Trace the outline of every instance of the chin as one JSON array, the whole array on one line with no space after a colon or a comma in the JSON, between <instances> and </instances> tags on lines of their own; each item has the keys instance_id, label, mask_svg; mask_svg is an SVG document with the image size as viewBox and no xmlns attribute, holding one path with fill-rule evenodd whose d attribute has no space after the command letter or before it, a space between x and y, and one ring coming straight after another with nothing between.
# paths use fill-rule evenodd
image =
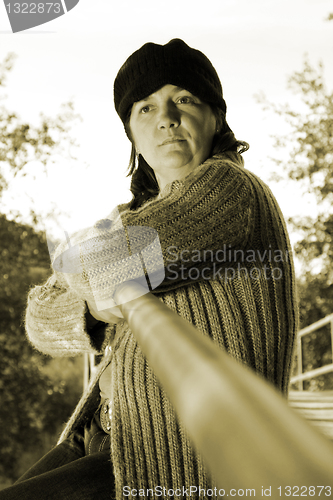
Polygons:
<instances>
[{"instance_id":1,"label":"chin","mask_svg":"<svg viewBox=\"0 0 333 500\"><path fill-rule=\"evenodd\" d=\"M159 164L161 169L165 168L176 169L186 167L188 166L190 169L191 163L192 165L194 159L192 155L185 155L181 153L176 151L172 151L163 157L165 158L160 159Z\"/></svg>"}]
</instances>

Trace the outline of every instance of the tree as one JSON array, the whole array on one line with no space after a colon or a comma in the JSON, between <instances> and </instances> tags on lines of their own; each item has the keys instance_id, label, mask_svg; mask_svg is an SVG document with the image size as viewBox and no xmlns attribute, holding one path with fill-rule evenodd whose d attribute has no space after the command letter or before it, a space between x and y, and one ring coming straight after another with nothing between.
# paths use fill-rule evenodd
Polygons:
<instances>
[{"instance_id":1,"label":"tree","mask_svg":"<svg viewBox=\"0 0 333 500\"><path fill-rule=\"evenodd\" d=\"M0 213L0 350L1 354L0 373L0 419L2 426L0 437L1 458L0 463L0 477L4 485L9 481L16 479L32 464L29 460L29 452L33 461L46 452L55 441L60 426L69 416L82 391L82 377L80 364L73 360L66 360L66 369L62 363L62 369L48 357L41 354L32 348L25 336L24 321L27 294L30 287L45 282L51 271L49 254L45 235L27 224L10 219L5 215ZM0 107L0 198L7 186L5 166L15 175L20 172L28 161L37 159L47 168L52 160L52 155L59 153L72 157L70 148L75 144L68 134L71 126L76 117L72 103L67 103L56 118L49 118L41 114L40 125L34 126L22 121L16 113L8 111L3 103ZM7 76L13 65L14 55L10 53L0 66L0 88L4 86Z\"/></svg>"},{"instance_id":2,"label":"tree","mask_svg":"<svg viewBox=\"0 0 333 500\"><path fill-rule=\"evenodd\" d=\"M28 290L32 285L44 282L51 272L45 234L35 232L30 226L7 220L4 215L0 215L0 239L2 243L0 266L0 342L1 354L0 377L0 419L6 431L0 434L0 447L1 451L0 476L16 479L22 454L28 450L39 451L40 455L45 451L43 445L46 433L52 438L58 432L60 426L69 415L82 390L82 376L74 369L74 378L72 372L70 383L66 379L63 373L55 373L56 367L50 364L50 358L35 351L27 341L24 329L24 314ZM68 360L66 365L70 367L73 361Z\"/></svg>"},{"instance_id":3,"label":"tree","mask_svg":"<svg viewBox=\"0 0 333 500\"><path fill-rule=\"evenodd\" d=\"M298 288L300 303L300 311L301 327L307 326L333 312L333 92L327 90L324 80L323 65L319 64L316 69L305 58L303 70L292 75L289 80L289 87L300 99L301 111L292 109L289 105L277 106L267 102L265 98L258 99L266 108L270 109L285 119L289 127L288 133L284 136L276 138L275 147L279 150L289 151L287 160L275 159L279 171L285 174L289 179L302 185L304 192L312 194L316 202L316 208L313 216L300 216L288 219L292 229L301 236L294 249L296 256L302 265L302 272L298 279ZM324 328L320 335L309 335L304 341L306 345L304 363L306 370L331 362L329 329ZM316 388L333 388L333 377L318 378ZM278 181L283 177L274 175L274 179Z\"/></svg>"},{"instance_id":4,"label":"tree","mask_svg":"<svg viewBox=\"0 0 333 500\"><path fill-rule=\"evenodd\" d=\"M75 141L70 137L69 132L74 121L80 119L79 115L75 114L73 102L69 101L63 105L59 114L54 118L47 117L42 113L40 113L40 122L39 126L33 126L30 124L22 121L16 113L8 110L3 103L0 107L0 197L2 192L7 186L6 178L1 167L2 162L6 163L10 168L14 175L20 172L27 162L33 160L37 160L42 163L44 167L52 161L55 154L65 155L75 160L71 152L71 148L76 145ZM15 55L11 52L0 65L0 88L5 86L8 73L12 70ZM0 98L3 102L5 96L1 96Z\"/></svg>"}]
</instances>

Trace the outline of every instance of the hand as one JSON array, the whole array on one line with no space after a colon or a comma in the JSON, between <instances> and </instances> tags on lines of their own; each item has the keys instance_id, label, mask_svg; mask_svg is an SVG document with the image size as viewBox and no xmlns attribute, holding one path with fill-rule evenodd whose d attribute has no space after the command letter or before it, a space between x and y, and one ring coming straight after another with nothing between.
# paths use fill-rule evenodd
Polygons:
<instances>
[{"instance_id":1,"label":"hand","mask_svg":"<svg viewBox=\"0 0 333 500\"><path fill-rule=\"evenodd\" d=\"M101 321L105 323L117 324L119 322L124 318L119 308L120 307L115 306L104 310L98 311L95 304L92 303L87 301L87 303L90 313L96 320Z\"/></svg>"},{"instance_id":2,"label":"hand","mask_svg":"<svg viewBox=\"0 0 333 500\"><path fill-rule=\"evenodd\" d=\"M147 295L151 292L147 289L147 285L143 286L138 280L131 280L122 283L117 286L113 299L115 303L119 305L121 311L121 305L128 302L140 297L144 295Z\"/></svg>"}]
</instances>

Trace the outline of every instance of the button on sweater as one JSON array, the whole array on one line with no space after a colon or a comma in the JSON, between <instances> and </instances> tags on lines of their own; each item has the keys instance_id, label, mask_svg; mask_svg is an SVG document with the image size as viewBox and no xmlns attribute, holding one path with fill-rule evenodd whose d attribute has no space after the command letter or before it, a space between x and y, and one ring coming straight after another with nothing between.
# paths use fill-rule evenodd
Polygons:
<instances>
[{"instance_id":1,"label":"button on sweater","mask_svg":"<svg viewBox=\"0 0 333 500\"><path fill-rule=\"evenodd\" d=\"M158 234L163 256L165 278L152 292L168 307L197 328L230 355L251 368L286 395L288 388L293 348L298 319L293 259L285 223L277 203L269 188L256 176L245 169L241 155L229 152L210 158L184 179L168 184L157 198L132 212L127 204L121 205L108 217L111 228L142 226L154 228ZM86 329L86 303L93 295L85 272L68 275L56 271L44 286L34 288L29 295L26 316L27 336L37 349L54 356L71 356L84 353L105 353L104 358L61 436L62 441L74 429L90 420L99 402L99 377L108 365L111 373L110 390L112 398L111 459L116 482L117 500L123 499L123 486L138 489L153 489L159 485L168 489L187 488L196 485L207 489L213 485L198 451L194 449L166 394L153 373L125 319L114 325ZM77 234L75 241L80 242L104 230L95 228ZM106 297L115 291L105 278L102 291ZM124 280L129 279L124 269Z\"/></svg>"}]
</instances>

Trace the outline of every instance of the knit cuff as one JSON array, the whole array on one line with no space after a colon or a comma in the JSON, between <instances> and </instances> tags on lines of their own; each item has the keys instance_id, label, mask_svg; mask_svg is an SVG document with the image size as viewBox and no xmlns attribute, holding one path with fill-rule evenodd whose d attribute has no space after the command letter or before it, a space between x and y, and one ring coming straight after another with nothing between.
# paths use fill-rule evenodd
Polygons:
<instances>
[{"instance_id":1,"label":"knit cuff","mask_svg":"<svg viewBox=\"0 0 333 500\"><path fill-rule=\"evenodd\" d=\"M28 294L28 304L25 321L27 335L32 344L40 351L48 355L55 356L75 356L84 353L99 353L98 347L104 340L99 340L95 343L92 337L87 332L85 319L86 305L84 301L64 283L57 279L58 275L52 275L44 286L37 286Z\"/></svg>"}]
</instances>

